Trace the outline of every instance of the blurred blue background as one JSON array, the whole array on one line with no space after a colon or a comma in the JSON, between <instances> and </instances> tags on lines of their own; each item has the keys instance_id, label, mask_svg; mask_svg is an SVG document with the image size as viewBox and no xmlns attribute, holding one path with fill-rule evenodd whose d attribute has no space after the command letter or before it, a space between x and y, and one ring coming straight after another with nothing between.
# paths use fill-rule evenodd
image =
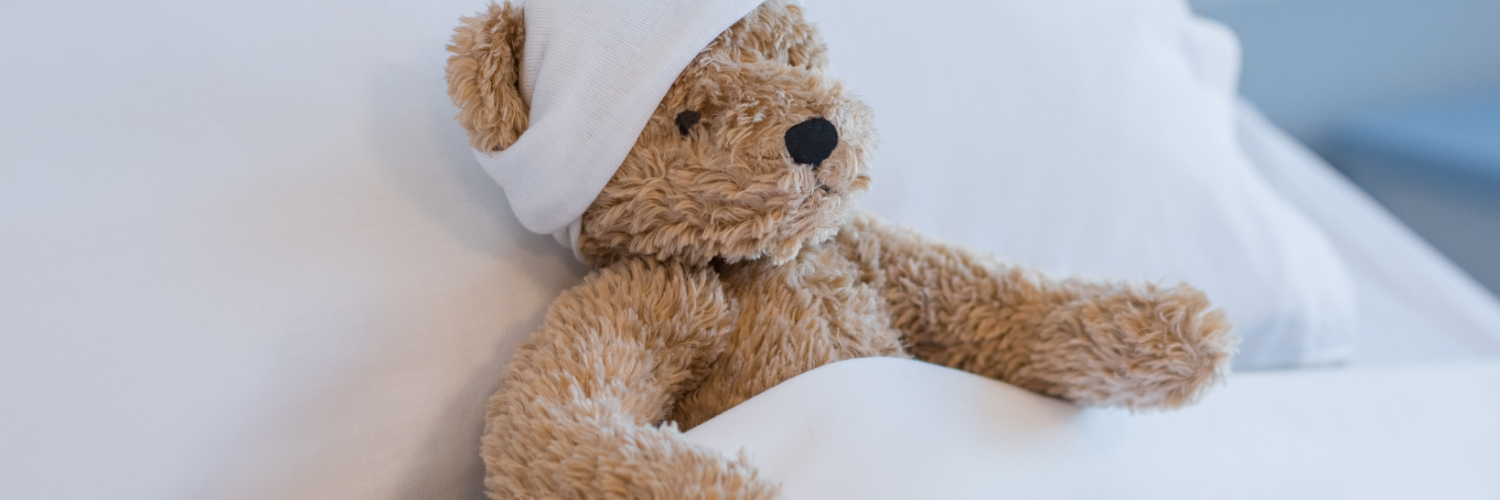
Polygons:
<instances>
[{"instance_id":1,"label":"blurred blue background","mask_svg":"<svg viewBox=\"0 0 1500 500\"><path fill-rule=\"evenodd\" d=\"M1275 122L1316 151L1492 291L1500 291L1500 0L1191 0L1197 13L1224 23L1237 32L1243 45L1242 93Z\"/></svg>"}]
</instances>

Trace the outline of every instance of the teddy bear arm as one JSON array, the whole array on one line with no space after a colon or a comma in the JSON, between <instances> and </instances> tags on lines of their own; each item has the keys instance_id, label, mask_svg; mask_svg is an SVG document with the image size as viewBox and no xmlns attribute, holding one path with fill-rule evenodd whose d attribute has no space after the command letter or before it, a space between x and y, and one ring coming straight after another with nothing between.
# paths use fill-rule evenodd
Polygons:
<instances>
[{"instance_id":1,"label":"teddy bear arm","mask_svg":"<svg viewBox=\"0 0 1500 500\"><path fill-rule=\"evenodd\" d=\"M847 255L861 264L867 279L881 286L893 327L901 331L911 353L919 359L995 378L1038 392L1087 405L1116 406L1138 409L1177 407L1193 401L1225 374L1234 341L1223 313L1212 308L1202 293L1185 285L1173 287L1076 279L1054 280L1018 266L1008 265L978 252L928 241L915 233L863 215L845 227L838 237Z\"/></svg>"},{"instance_id":2,"label":"teddy bear arm","mask_svg":"<svg viewBox=\"0 0 1500 500\"><path fill-rule=\"evenodd\" d=\"M482 454L486 465L486 487L494 498L772 498L776 490L742 459L732 460L689 442L674 424L662 424L677 397L703 377L732 321L734 307L712 276L671 266L632 262L599 271L555 301L538 333L517 352L488 408Z\"/></svg>"}]
</instances>

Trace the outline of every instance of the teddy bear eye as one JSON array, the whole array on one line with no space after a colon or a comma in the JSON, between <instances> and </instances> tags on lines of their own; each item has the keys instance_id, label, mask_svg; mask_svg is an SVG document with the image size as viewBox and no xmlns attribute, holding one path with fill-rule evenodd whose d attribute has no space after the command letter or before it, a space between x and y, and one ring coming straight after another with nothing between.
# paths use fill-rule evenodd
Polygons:
<instances>
[{"instance_id":1,"label":"teddy bear eye","mask_svg":"<svg viewBox=\"0 0 1500 500\"><path fill-rule=\"evenodd\" d=\"M690 110L681 113L676 117L675 122L681 134L687 136L691 128L698 123L701 117L698 112Z\"/></svg>"}]
</instances>

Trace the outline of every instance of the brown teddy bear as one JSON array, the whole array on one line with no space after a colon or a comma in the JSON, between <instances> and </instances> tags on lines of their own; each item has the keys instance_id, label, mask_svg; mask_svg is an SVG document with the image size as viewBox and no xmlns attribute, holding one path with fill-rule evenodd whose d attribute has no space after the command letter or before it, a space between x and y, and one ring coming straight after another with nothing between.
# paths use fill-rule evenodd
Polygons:
<instances>
[{"instance_id":1,"label":"brown teddy bear","mask_svg":"<svg viewBox=\"0 0 1500 500\"><path fill-rule=\"evenodd\" d=\"M1174 408L1191 402L1225 375L1235 339L1225 318L1193 287L1046 277L976 252L935 242L851 210L853 197L868 188L875 137L870 110L826 73L826 48L796 5L769 0L717 36L678 75L608 182L584 212L576 234L576 252L594 271L552 304L540 329L516 352L488 409L482 452L491 498L772 498L778 490L742 458L726 457L689 442L681 433L786 380L830 362L870 356L913 358L971 372L1079 404L1144 409ZM502 152L528 130L529 103L520 89L526 29L522 9L506 3L463 21L453 38L447 72L449 92L474 148Z\"/></svg>"}]
</instances>

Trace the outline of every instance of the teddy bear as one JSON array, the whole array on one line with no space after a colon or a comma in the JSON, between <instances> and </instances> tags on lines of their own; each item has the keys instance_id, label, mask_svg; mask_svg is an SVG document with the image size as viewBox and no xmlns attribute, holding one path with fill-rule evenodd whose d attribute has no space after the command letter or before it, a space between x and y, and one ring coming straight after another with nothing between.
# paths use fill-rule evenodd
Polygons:
<instances>
[{"instance_id":1,"label":"teddy bear","mask_svg":"<svg viewBox=\"0 0 1500 500\"><path fill-rule=\"evenodd\" d=\"M775 498L777 486L744 457L723 456L687 440L682 433L784 381L830 362L873 356L907 358L963 370L1081 405L1147 410L1172 409L1192 402L1225 377L1236 340L1224 313L1191 286L1052 277L961 246L944 244L855 210L853 201L870 186L876 137L871 110L827 73L827 48L797 5L781 0L760 1L689 53L690 59L655 103L638 134L632 129L616 163L563 240L592 271L554 301L534 335L515 352L488 407L481 449L491 498ZM527 6L497 5L464 20L453 35L445 77L471 146L482 155L505 153L530 132L542 90L527 90L528 29ZM552 168L534 161L519 168Z\"/></svg>"}]
</instances>

